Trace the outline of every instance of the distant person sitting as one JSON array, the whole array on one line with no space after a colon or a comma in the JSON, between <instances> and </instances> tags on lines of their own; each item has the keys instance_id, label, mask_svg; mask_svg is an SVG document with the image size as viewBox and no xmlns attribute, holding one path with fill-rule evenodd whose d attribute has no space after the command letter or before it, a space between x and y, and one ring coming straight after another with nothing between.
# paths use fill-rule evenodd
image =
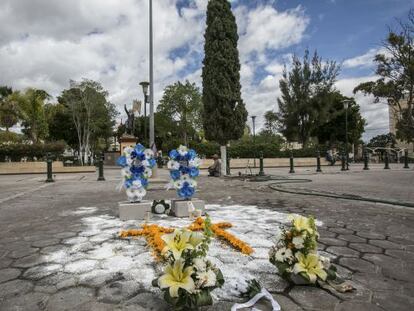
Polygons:
<instances>
[{"instance_id":1,"label":"distant person sitting","mask_svg":"<svg viewBox=\"0 0 414 311\"><path fill-rule=\"evenodd\" d=\"M221 173L221 161L216 153L214 156L213 154L213 158L214 162L213 165L209 166L208 168L209 176L218 177L220 177Z\"/></svg>"},{"instance_id":2,"label":"distant person sitting","mask_svg":"<svg viewBox=\"0 0 414 311\"><path fill-rule=\"evenodd\" d=\"M334 165L336 161L334 151L330 149L330 150L327 151L326 158L327 161L330 162L331 167L332 166Z\"/></svg>"}]
</instances>

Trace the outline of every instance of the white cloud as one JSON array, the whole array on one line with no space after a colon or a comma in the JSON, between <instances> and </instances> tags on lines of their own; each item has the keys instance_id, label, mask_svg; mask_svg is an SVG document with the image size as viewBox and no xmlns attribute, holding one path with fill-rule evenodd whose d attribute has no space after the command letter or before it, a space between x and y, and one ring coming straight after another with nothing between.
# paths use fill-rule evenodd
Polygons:
<instances>
[{"instance_id":1,"label":"white cloud","mask_svg":"<svg viewBox=\"0 0 414 311\"><path fill-rule=\"evenodd\" d=\"M345 68L366 67L370 67L374 66L374 59L375 55L385 53L387 52L382 48L374 48L367 51L367 52L362 55L347 59L343 61L342 66Z\"/></svg>"}]
</instances>

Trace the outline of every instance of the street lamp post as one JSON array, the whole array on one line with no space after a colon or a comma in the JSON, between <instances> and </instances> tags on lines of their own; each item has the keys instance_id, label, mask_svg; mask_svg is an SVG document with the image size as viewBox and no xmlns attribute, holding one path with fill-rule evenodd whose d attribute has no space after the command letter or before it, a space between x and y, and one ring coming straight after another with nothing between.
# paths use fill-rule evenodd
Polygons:
<instances>
[{"instance_id":1,"label":"street lamp post","mask_svg":"<svg viewBox=\"0 0 414 311\"><path fill-rule=\"evenodd\" d=\"M348 111L349 103L352 101L350 100L342 100L343 103L345 111L345 143L346 161L346 170L349 170L349 161L348 142Z\"/></svg>"},{"instance_id":2,"label":"street lamp post","mask_svg":"<svg viewBox=\"0 0 414 311\"><path fill-rule=\"evenodd\" d=\"M152 0L149 0L149 55L149 76L150 82L149 80L150 86L149 102L150 116L150 133L149 138L150 136L149 148L153 149L153 146L155 142L154 125L154 88L153 65L153 27L152 4Z\"/></svg>"},{"instance_id":3,"label":"street lamp post","mask_svg":"<svg viewBox=\"0 0 414 311\"><path fill-rule=\"evenodd\" d=\"M256 159L255 142L255 122L256 116L254 115L252 116L251 116L253 127L253 142L254 158L254 166L256 169Z\"/></svg>"},{"instance_id":4,"label":"street lamp post","mask_svg":"<svg viewBox=\"0 0 414 311\"><path fill-rule=\"evenodd\" d=\"M148 86L151 84L148 82L144 81L139 83L142 87L143 92L144 96L144 140L146 143L147 139L147 133L146 118L147 114L146 110L146 106L148 102Z\"/></svg>"}]
</instances>

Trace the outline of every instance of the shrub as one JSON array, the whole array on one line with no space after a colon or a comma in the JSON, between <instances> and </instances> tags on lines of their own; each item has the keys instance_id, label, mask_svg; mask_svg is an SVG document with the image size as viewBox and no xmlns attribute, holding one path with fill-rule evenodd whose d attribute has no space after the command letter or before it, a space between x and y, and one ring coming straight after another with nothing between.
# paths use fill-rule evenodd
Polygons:
<instances>
[{"instance_id":1,"label":"shrub","mask_svg":"<svg viewBox=\"0 0 414 311\"><path fill-rule=\"evenodd\" d=\"M26 157L30 160L34 160L35 157L38 160L46 158L47 153L51 153L54 158L60 158L64 151L66 147L65 143L61 141L58 142L54 142L42 144L41 143L31 144L18 143L4 144L0 144L0 161L5 161L7 157L14 161L21 161L21 159Z\"/></svg>"}]
</instances>

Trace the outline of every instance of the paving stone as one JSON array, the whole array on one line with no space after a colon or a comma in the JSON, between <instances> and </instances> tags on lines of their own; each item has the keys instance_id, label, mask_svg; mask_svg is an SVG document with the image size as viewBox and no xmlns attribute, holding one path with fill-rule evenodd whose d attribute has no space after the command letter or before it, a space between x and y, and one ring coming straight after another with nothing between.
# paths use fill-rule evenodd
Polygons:
<instances>
[{"instance_id":1,"label":"paving stone","mask_svg":"<svg viewBox=\"0 0 414 311\"><path fill-rule=\"evenodd\" d=\"M0 261L0 269L9 267L9 266L12 262L14 260L6 258L1 258Z\"/></svg>"},{"instance_id":2,"label":"paving stone","mask_svg":"<svg viewBox=\"0 0 414 311\"><path fill-rule=\"evenodd\" d=\"M1 269L0 272L0 283L2 283L10 280L15 279L20 275L21 271L18 269L11 268L7 268L5 269Z\"/></svg>"},{"instance_id":3,"label":"paving stone","mask_svg":"<svg viewBox=\"0 0 414 311\"><path fill-rule=\"evenodd\" d=\"M40 251L41 254L48 254L53 253L64 250L70 250L70 248L64 245L62 245L58 244L60 245L55 245L42 248Z\"/></svg>"},{"instance_id":4,"label":"paving stone","mask_svg":"<svg viewBox=\"0 0 414 311\"><path fill-rule=\"evenodd\" d=\"M342 240L339 240L335 238L320 238L319 241L324 244L328 246L345 246L347 244L346 241Z\"/></svg>"},{"instance_id":5,"label":"paving stone","mask_svg":"<svg viewBox=\"0 0 414 311\"><path fill-rule=\"evenodd\" d=\"M119 281L108 284L103 287L99 289L98 297L98 301L106 303L118 303L126 301L131 298L138 294L141 289L142 291L140 284L134 280L132 281Z\"/></svg>"},{"instance_id":6,"label":"paving stone","mask_svg":"<svg viewBox=\"0 0 414 311\"><path fill-rule=\"evenodd\" d=\"M23 247L25 248L20 248L16 250L11 251L7 256L11 258L16 259L24 257L37 252L40 249L36 248L28 247Z\"/></svg>"},{"instance_id":7,"label":"paving stone","mask_svg":"<svg viewBox=\"0 0 414 311\"><path fill-rule=\"evenodd\" d=\"M364 243L350 243L348 246L348 247L363 253L382 253L382 249L376 246Z\"/></svg>"},{"instance_id":8,"label":"paving stone","mask_svg":"<svg viewBox=\"0 0 414 311\"><path fill-rule=\"evenodd\" d=\"M56 286L41 286L37 285L34 287L34 291L37 292L51 294L53 294L57 292L57 290Z\"/></svg>"},{"instance_id":9,"label":"paving stone","mask_svg":"<svg viewBox=\"0 0 414 311\"><path fill-rule=\"evenodd\" d=\"M335 227L330 227L329 226L328 231L339 234L352 234L354 231L350 229Z\"/></svg>"},{"instance_id":10,"label":"paving stone","mask_svg":"<svg viewBox=\"0 0 414 311\"><path fill-rule=\"evenodd\" d=\"M126 306L103 303L94 301L90 301L83 304L80 306L78 306L76 311L149 311L149 310L140 306L136 305Z\"/></svg>"},{"instance_id":11,"label":"paving stone","mask_svg":"<svg viewBox=\"0 0 414 311\"><path fill-rule=\"evenodd\" d=\"M88 238L84 237L72 237L74 238L69 238L62 241L63 244L73 245L77 245L88 241Z\"/></svg>"},{"instance_id":12,"label":"paving stone","mask_svg":"<svg viewBox=\"0 0 414 311\"><path fill-rule=\"evenodd\" d=\"M327 238L333 238L338 234L334 232L333 232L323 229L318 228L318 232L320 236L320 237Z\"/></svg>"},{"instance_id":13,"label":"paving stone","mask_svg":"<svg viewBox=\"0 0 414 311\"><path fill-rule=\"evenodd\" d=\"M398 282L398 281L393 280L386 277L378 273L370 273L358 272L353 275L353 279L354 281L362 284L369 289L374 292L379 291L389 291L389 290L393 291L400 286Z\"/></svg>"},{"instance_id":14,"label":"paving stone","mask_svg":"<svg viewBox=\"0 0 414 311\"><path fill-rule=\"evenodd\" d=\"M71 288L64 290L58 292L50 297L46 310L49 311L68 311L77 310L78 307L92 299L93 299L94 295L94 290L86 287L77 287L75 288Z\"/></svg>"},{"instance_id":15,"label":"paving stone","mask_svg":"<svg viewBox=\"0 0 414 311\"><path fill-rule=\"evenodd\" d=\"M374 273L376 270L375 265L365 260L359 258L355 258L343 257L345 258L340 258L339 261L340 265L344 266L354 271L365 272L370 272Z\"/></svg>"},{"instance_id":16,"label":"paving stone","mask_svg":"<svg viewBox=\"0 0 414 311\"><path fill-rule=\"evenodd\" d=\"M337 298L329 294L325 291L321 289L315 287L305 286L296 286L289 292L289 296L297 303L308 310L333 310L335 306L339 301Z\"/></svg>"},{"instance_id":17,"label":"paving stone","mask_svg":"<svg viewBox=\"0 0 414 311\"><path fill-rule=\"evenodd\" d=\"M60 240L58 239L44 239L46 240L41 240L33 242L32 245L34 247L44 247L58 244Z\"/></svg>"},{"instance_id":18,"label":"paving stone","mask_svg":"<svg viewBox=\"0 0 414 311\"><path fill-rule=\"evenodd\" d=\"M345 301L340 303L335 307L334 311L351 311L349 310L356 311L383 311L383 309L374 304L367 302L349 301Z\"/></svg>"},{"instance_id":19,"label":"paving stone","mask_svg":"<svg viewBox=\"0 0 414 311\"><path fill-rule=\"evenodd\" d=\"M64 239L76 236L78 234L75 232L60 232L56 234L55 233L54 237L60 239Z\"/></svg>"},{"instance_id":20,"label":"paving stone","mask_svg":"<svg viewBox=\"0 0 414 311\"><path fill-rule=\"evenodd\" d=\"M375 303L385 310L394 311L394 310L403 311L412 311L414 303L414 298L412 297L402 295L398 294L394 291L390 291L388 292L379 292L375 293L373 299L373 303Z\"/></svg>"},{"instance_id":21,"label":"paving stone","mask_svg":"<svg viewBox=\"0 0 414 311\"><path fill-rule=\"evenodd\" d=\"M92 270L96 267L98 263L96 260L92 260L84 259L85 260L81 260L75 261L70 263L65 266L64 271L70 273L75 273L79 274L87 272Z\"/></svg>"},{"instance_id":22,"label":"paving stone","mask_svg":"<svg viewBox=\"0 0 414 311\"><path fill-rule=\"evenodd\" d=\"M381 240L385 240L386 236L380 233L369 231L357 231L356 234L357 235L363 238L372 239Z\"/></svg>"},{"instance_id":23,"label":"paving stone","mask_svg":"<svg viewBox=\"0 0 414 311\"><path fill-rule=\"evenodd\" d=\"M389 256L382 254L363 254L362 258L377 265L381 267L388 267L401 266L404 264L403 263L400 259Z\"/></svg>"},{"instance_id":24,"label":"paving stone","mask_svg":"<svg viewBox=\"0 0 414 311\"><path fill-rule=\"evenodd\" d=\"M156 296L152 293L139 293L133 298L129 300L124 304L127 305L138 305L146 309L146 310L161 311L166 311L170 310L170 308L168 304L164 300L159 297Z\"/></svg>"},{"instance_id":25,"label":"paving stone","mask_svg":"<svg viewBox=\"0 0 414 311\"><path fill-rule=\"evenodd\" d=\"M285 291L285 290L289 285L290 284L278 275L276 274L263 273L259 273L258 275L257 273L257 278L262 286L262 287L266 288L269 292L274 293L281 293Z\"/></svg>"},{"instance_id":26,"label":"paving stone","mask_svg":"<svg viewBox=\"0 0 414 311\"><path fill-rule=\"evenodd\" d=\"M123 278L122 273L110 273L106 270L102 269L94 269L94 270L81 275L79 277L78 284L83 285L91 287L100 287L107 283L111 281L116 281Z\"/></svg>"},{"instance_id":27,"label":"paving stone","mask_svg":"<svg viewBox=\"0 0 414 311\"><path fill-rule=\"evenodd\" d=\"M51 265L46 265L36 266L28 269L23 275L23 277L29 279L34 280L38 280L45 277L53 274L57 272L62 269L62 265L58 264L49 264Z\"/></svg>"},{"instance_id":28,"label":"paving stone","mask_svg":"<svg viewBox=\"0 0 414 311\"><path fill-rule=\"evenodd\" d=\"M397 258L398 258L407 262L414 262L414 252L412 252L405 250L386 250L385 253L390 256Z\"/></svg>"},{"instance_id":29,"label":"paving stone","mask_svg":"<svg viewBox=\"0 0 414 311\"><path fill-rule=\"evenodd\" d=\"M402 246L396 243L386 240L377 240L371 239L373 240L369 240L369 244L371 244L380 247L384 249L402 249Z\"/></svg>"},{"instance_id":30,"label":"paving stone","mask_svg":"<svg viewBox=\"0 0 414 311\"><path fill-rule=\"evenodd\" d=\"M340 235L336 238L338 239L346 241L353 243L366 243L367 240L364 238L362 238L352 234L348 234L350 235Z\"/></svg>"},{"instance_id":31,"label":"paving stone","mask_svg":"<svg viewBox=\"0 0 414 311\"><path fill-rule=\"evenodd\" d=\"M33 254L19 259L15 261L12 265L14 267L28 268L47 262L47 259L42 255L37 254Z\"/></svg>"},{"instance_id":32,"label":"paving stone","mask_svg":"<svg viewBox=\"0 0 414 311\"><path fill-rule=\"evenodd\" d=\"M36 311L42 311L45 307L49 298L49 294L35 292L33 293L29 293L22 296L11 298L4 301L0 303L0 307L2 311L17 311L21 310Z\"/></svg>"},{"instance_id":33,"label":"paving stone","mask_svg":"<svg viewBox=\"0 0 414 311\"><path fill-rule=\"evenodd\" d=\"M359 252L351 249L347 247L335 246L331 246L327 248L326 251L336 255L338 256L349 257L359 257Z\"/></svg>"},{"instance_id":34,"label":"paving stone","mask_svg":"<svg viewBox=\"0 0 414 311\"><path fill-rule=\"evenodd\" d=\"M23 280L17 279L5 283L1 283L0 286L0 300L5 299L11 298L17 296L23 295L27 293L33 289L33 285L31 282Z\"/></svg>"},{"instance_id":35,"label":"paving stone","mask_svg":"<svg viewBox=\"0 0 414 311\"><path fill-rule=\"evenodd\" d=\"M303 309L289 298L283 295L277 294L272 294L272 295L277 302L278 302L281 307L282 310L296 311L300 311L303 310Z\"/></svg>"}]
</instances>

